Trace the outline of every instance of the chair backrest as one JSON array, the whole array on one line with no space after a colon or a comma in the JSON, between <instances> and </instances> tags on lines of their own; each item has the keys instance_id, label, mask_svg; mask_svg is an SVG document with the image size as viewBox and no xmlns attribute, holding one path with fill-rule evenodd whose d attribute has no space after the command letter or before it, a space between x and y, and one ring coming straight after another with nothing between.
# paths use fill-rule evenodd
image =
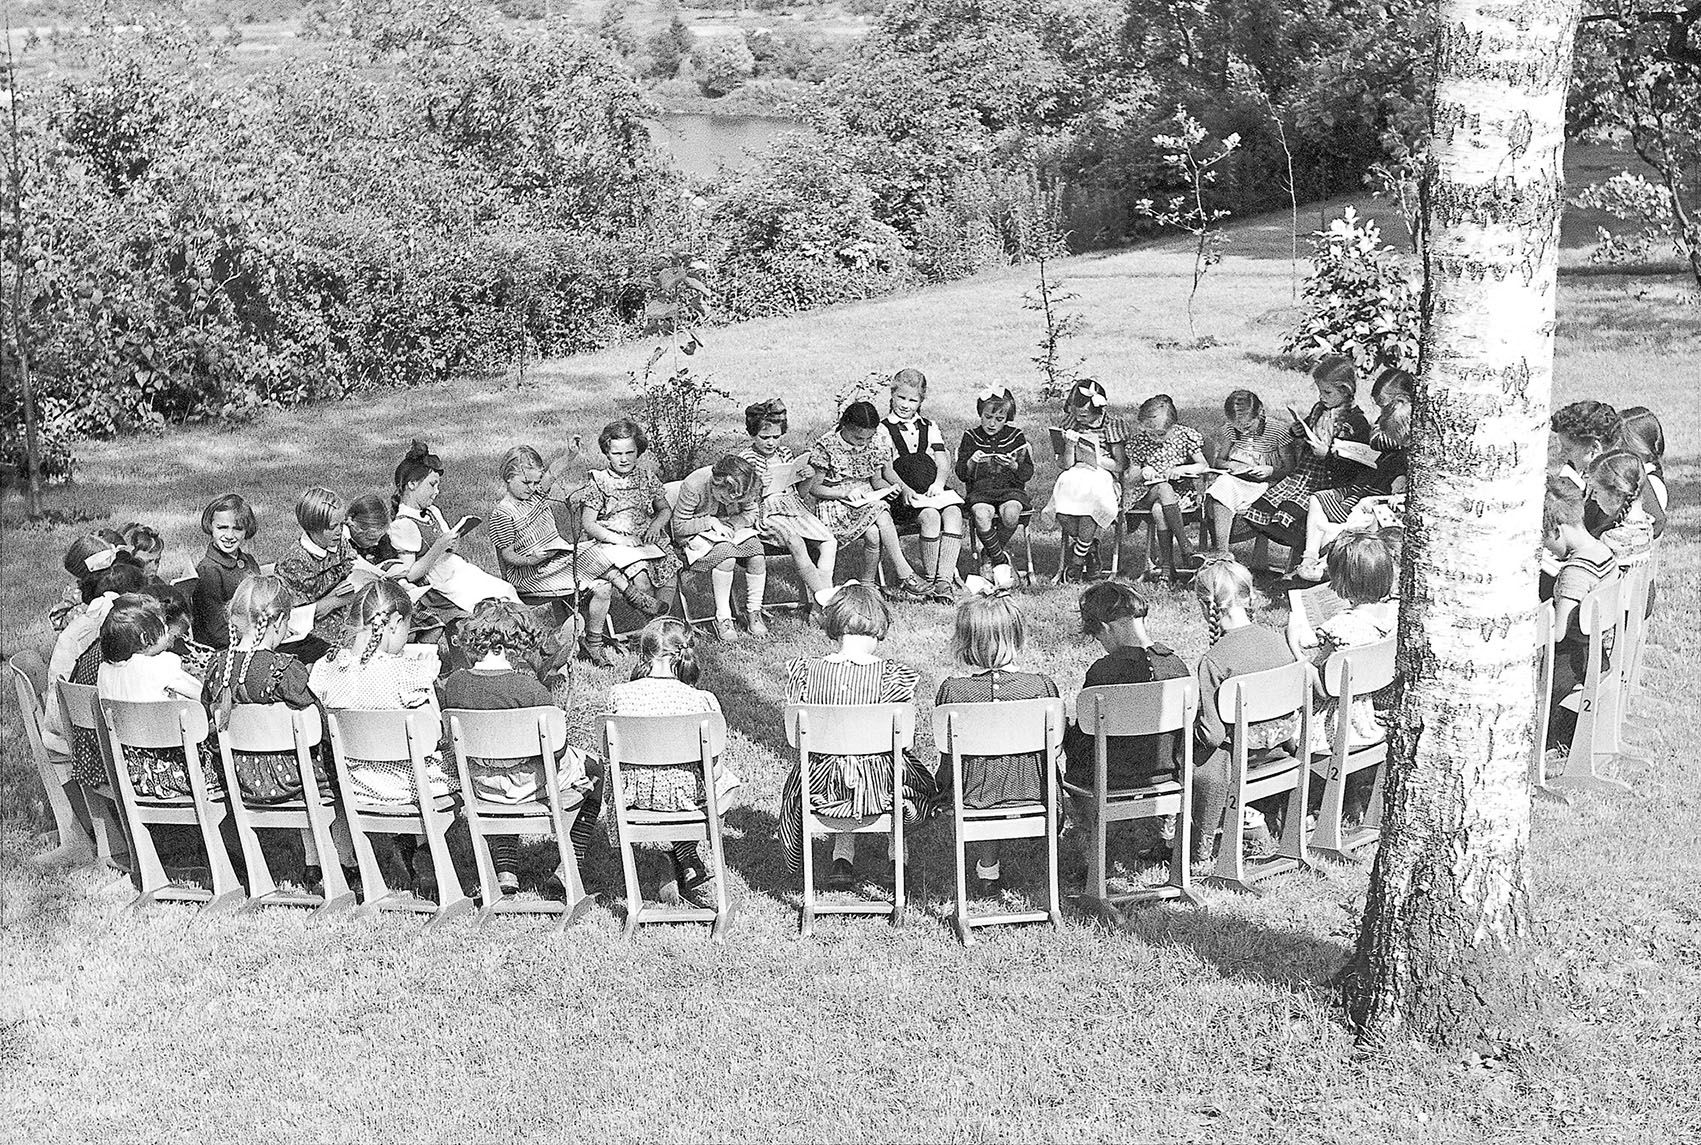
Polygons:
<instances>
[{"instance_id":1,"label":"chair backrest","mask_svg":"<svg viewBox=\"0 0 1701 1145\"><path fill-rule=\"evenodd\" d=\"M431 704L414 708L366 711L358 710L333 710L328 713L333 744L343 758L374 762L402 763L411 761L410 739L422 758L436 748L441 736L441 722L437 710Z\"/></svg>"},{"instance_id":2,"label":"chair backrest","mask_svg":"<svg viewBox=\"0 0 1701 1145\"><path fill-rule=\"evenodd\" d=\"M855 754L890 754L894 749L894 736L898 750L908 749L914 738L915 712L912 704L827 705L793 703L786 706L784 717L788 742L796 747L802 735L807 735L809 751L814 754L850 755Z\"/></svg>"},{"instance_id":3,"label":"chair backrest","mask_svg":"<svg viewBox=\"0 0 1701 1145\"><path fill-rule=\"evenodd\" d=\"M1239 705L1246 723L1250 724L1280 718L1302 709L1307 701L1311 674L1310 665L1301 660L1277 668L1231 677L1219 687L1216 700L1219 716L1228 726L1234 726Z\"/></svg>"},{"instance_id":4,"label":"chair backrest","mask_svg":"<svg viewBox=\"0 0 1701 1145\"><path fill-rule=\"evenodd\" d=\"M1353 697L1360 697L1389 686L1395 680L1397 643L1396 637L1391 636L1370 644L1344 648L1332 654L1323 665L1322 682L1326 694L1337 699L1349 691Z\"/></svg>"},{"instance_id":5,"label":"chair backrest","mask_svg":"<svg viewBox=\"0 0 1701 1145\"><path fill-rule=\"evenodd\" d=\"M1084 687L1076 698L1076 719L1083 733L1096 736L1101 729L1106 736L1138 736L1190 729L1197 705L1197 684L1190 676L1139 683Z\"/></svg>"},{"instance_id":6,"label":"chair backrest","mask_svg":"<svg viewBox=\"0 0 1701 1145\"><path fill-rule=\"evenodd\" d=\"M1622 601L1624 578L1615 572L1603 580L1587 593L1578 607L1578 620L1579 630L1582 634L1591 636L1615 632L1622 623Z\"/></svg>"},{"instance_id":7,"label":"chair backrest","mask_svg":"<svg viewBox=\"0 0 1701 1145\"><path fill-rule=\"evenodd\" d=\"M100 726L97 689L94 685L75 684L65 680L55 682L54 688L60 705L63 724L67 731L74 728L87 731L98 730Z\"/></svg>"},{"instance_id":8,"label":"chair backrest","mask_svg":"<svg viewBox=\"0 0 1701 1145\"><path fill-rule=\"evenodd\" d=\"M191 748L205 740L208 734L207 710L197 701L174 699L154 701L133 701L101 700L101 706L107 713L115 748L131 748L153 750L182 747Z\"/></svg>"},{"instance_id":9,"label":"chair backrest","mask_svg":"<svg viewBox=\"0 0 1701 1145\"><path fill-rule=\"evenodd\" d=\"M605 752L624 767L666 766L698 761L702 753L702 738L706 730L708 755L712 758L724 753L726 728L724 716L720 711L662 716L610 715L603 717L602 727Z\"/></svg>"},{"instance_id":10,"label":"chair backrest","mask_svg":"<svg viewBox=\"0 0 1701 1145\"><path fill-rule=\"evenodd\" d=\"M934 742L942 753L956 752L966 756L980 756L1037 753L1061 747L1065 720L1063 700L1054 697L1018 701L948 704L935 706L932 716Z\"/></svg>"},{"instance_id":11,"label":"chair backrest","mask_svg":"<svg viewBox=\"0 0 1701 1145\"><path fill-rule=\"evenodd\" d=\"M557 707L550 705L518 709L486 710L451 709L443 711L443 719L448 725L461 756L489 759L540 759L546 748L551 758L566 744L567 729L564 711Z\"/></svg>"},{"instance_id":12,"label":"chair backrest","mask_svg":"<svg viewBox=\"0 0 1701 1145\"><path fill-rule=\"evenodd\" d=\"M294 709L280 703L270 704L244 704L232 706L228 725L219 735L223 744L233 752L252 753L294 753L299 735L302 746L309 748L319 745L323 735L321 721L316 708Z\"/></svg>"},{"instance_id":13,"label":"chair backrest","mask_svg":"<svg viewBox=\"0 0 1701 1145\"><path fill-rule=\"evenodd\" d=\"M17 703L32 753L38 758L46 752L41 723L42 709L33 682L28 674L15 660L7 661L12 673Z\"/></svg>"}]
</instances>

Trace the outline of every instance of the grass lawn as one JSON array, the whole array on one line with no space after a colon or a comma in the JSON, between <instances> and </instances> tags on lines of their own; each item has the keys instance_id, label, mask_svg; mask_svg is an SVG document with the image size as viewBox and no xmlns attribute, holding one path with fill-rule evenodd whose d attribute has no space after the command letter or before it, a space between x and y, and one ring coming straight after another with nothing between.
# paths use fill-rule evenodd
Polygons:
<instances>
[{"instance_id":1,"label":"grass lawn","mask_svg":"<svg viewBox=\"0 0 1701 1145\"><path fill-rule=\"evenodd\" d=\"M812 942L795 940L796 900L775 841L775 811L787 761L778 708L785 660L822 649L822 638L785 621L767 643L706 648L706 683L721 695L746 796L727 819L737 917L722 949L701 928L651 929L627 944L607 902L565 935L524 919L416 938L417 921L397 916L308 927L300 912L201 921L179 907L123 914L129 887L87 870L41 876L19 866L42 826L38 789L6 703L0 970L0 1125L16 1140L216 1138L305 1139L727 1139L1295 1141L1676 1141L1701 1133L1692 1072L1701 1055L1701 870L1696 756L1687 726L1701 699L1697 681L1701 324L1668 280L1585 279L1562 283L1558 401L1593 395L1665 415L1674 516L1663 554L1654 664L1642 708L1663 730L1634 741L1633 797L1537 808L1533 843L1538 927L1529 950L1544 988L1503 1058L1462 1060L1409 1046L1362 1053L1342 1028L1328 983L1346 955L1362 903L1365 869L1331 865L1322 877L1286 876L1256 900L1211 892L1204 910L1151 909L1114 931L1073 913L1063 931L1005 927L965 952L948 930L949 838L936 824L917 840L928 884L902 930L869 920L825 920ZM481 511L497 494L493 463L516 440L547 448L595 431L620 404L640 346L531 370L265 416L253 422L86 446L77 485L52 490L51 507L95 521L152 520L170 539L165 573L187 573L201 547L198 511L215 494L235 487L260 508L262 560L291 543L294 494L310 482L356 494L382 488L410 436L424 437L449 461L444 511ZM743 401L781 393L792 409L794 445L826 427L835 388L870 371L918 365L934 380L928 409L955 434L972 418L972 392L990 381L1031 393L1034 317L1018 307L1028 276L1011 270L928 292L714 332L701 362ZM1220 346L1190 353L1156 345L1184 338L1185 257L1155 248L1060 263L1088 324L1077 347L1123 411L1157 390L1173 393L1191 424L1208 430L1226 390L1250 385L1274 405L1307 398L1307 379L1268 363L1292 312L1285 255L1228 257L1207 279L1198 309ZM41 642L73 526L21 527L15 498L4 506L4 650ZM1024 597L1037 635L1032 658L1073 692L1093 655L1071 628L1071 593L1048 587ZM921 668L925 699L945 671L946 609L903 606L889 651ZM1158 598L1152 631L1193 661L1206 637L1189 596ZM581 729L611 678L580 666L576 679ZM614 890L619 868L600 841L587 866L592 889ZM1036 888L1033 864L1016 864L1018 893ZM1055 568L1054 538L1039 536L1041 566ZM1068 857L1065 888L1079 885L1080 862ZM1124 866L1119 877L1149 881L1156 871Z\"/></svg>"}]
</instances>

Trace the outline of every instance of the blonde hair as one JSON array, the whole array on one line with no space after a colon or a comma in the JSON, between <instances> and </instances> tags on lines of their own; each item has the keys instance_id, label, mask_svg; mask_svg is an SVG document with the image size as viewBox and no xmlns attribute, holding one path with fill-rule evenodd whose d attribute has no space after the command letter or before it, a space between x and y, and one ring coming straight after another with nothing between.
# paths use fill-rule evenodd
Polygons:
<instances>
[{"instance_id":1,"label":"blonde hair","mask_svg":"<svg viewBox=\"0 0 1701 1145\"><path fill-rule=\"evenodd\" d=\"M335 515L344 510L344 502L339 494L325 487L308 487L300 496L295 510L298 523L305 532L316 533L328 530Z\"/></svg>"},{"instance_id":2,"label":"blonde hair","mask_svg":"<svg viewBox=\"0 0 1701 1145\"><path fill-rule=\"evenodd\" d=\"M1023 613L1014 600L1004 596L970 598L959 605L956 611L952 647L953 656L964 665L985 669L1006 668L1016 661L1025 643L1025 621Z\"/></svg>"},{"instance_id":3,"label":"blonde hair","mask_svg":"<svg viewBox=\"0 0 1701 1145\"><path fill-rule=\"evenodd\" d=\"M1374 531L1351 531L1338 536L1328 551L1326 560L1330 585L1334 592L1353 606L1387 600L1394 588L1395 568L1387 543Z\"/></svg>"},{"instance_id":4,"label":"blonde hair","mask_svg":"<svg viewBox=\"0 0 1701 1145\"><path fill-rule=\"evenodd\" d=\"M358 662L363 665L369 661L382 643L384 632L393 618L400 616L406 623L412 620L412 602L405 590L390 579L378 579L357 592L349 608L343 634L343 653L353 655L356 643L365 637L365 645L358 654Z\"/></svg>"},{"instance_id":5,"label":"blonde hair","mask_svg":"<svg viewBox=\"0 0 1701 1145\"><path fill-rule=\"evenodd\" d=\"M1233 558L1221 558L1208 561L1194 576L1195 591L1213 643L1224 634L1223 616L1232 609L1238 607L1250 614L1253 608L1254 582L1250 570Z\"/></svg>"},{"instance_id":6,"label":"blonde hair","mask_svg":"<svg viewBox=\"0 0 1701 1145\"><path fill-rule=\"evenodd\" d=\"M546 470L546 466L539 452L531 445L516 445L505 452L499 464L499 478L504 482L508 481L524 468L534 468L540 471Z\"/></svg>"},{"instance_id":7,"label":"blonde hair","mask_svg":"<svg viewBox=\"0 0 1701 1145\"><path fill-rule=\"evenodd\" d=\"M228 615L231 628L244 639L274 623L280 616L286 616L295 603L294 593L282 579L273 575L250 575L239 583L229 602Z\"/></svg>"}]
</instances>

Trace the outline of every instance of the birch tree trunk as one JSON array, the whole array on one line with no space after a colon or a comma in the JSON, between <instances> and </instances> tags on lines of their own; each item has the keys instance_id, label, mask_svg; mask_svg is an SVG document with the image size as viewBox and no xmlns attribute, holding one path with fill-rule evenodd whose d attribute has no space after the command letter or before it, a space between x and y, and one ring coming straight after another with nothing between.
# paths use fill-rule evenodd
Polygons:
<instances>
[{"instance_id":1,"label":"birch tree trunk","mask_svg":"<svg viewBox=\"0 0 1701 1145\"><path fill-rule=\"evenodd\" d=\"M1414 399L1409 497L1399 641L1400 684L1391 734L1384 830L1354 957L1341 982L1348 1015L1363 1036L1377 1041L1400 1035L1448 1045L1488 1040L1525 999L1517 949L1528 928L1529 759L1541 745L1534 731L1537 561L1552 375L1565 101L1580 0L1439 0L1432 131L1433 166L1423 190L1426 223L1423 374Z\"/></svg>"}]
</instances>

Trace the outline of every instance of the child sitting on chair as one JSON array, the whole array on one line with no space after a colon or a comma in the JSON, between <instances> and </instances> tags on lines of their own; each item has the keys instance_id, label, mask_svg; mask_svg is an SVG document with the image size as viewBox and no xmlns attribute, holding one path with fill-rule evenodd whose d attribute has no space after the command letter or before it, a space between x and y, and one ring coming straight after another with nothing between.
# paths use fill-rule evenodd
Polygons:
<instances>
[{"instance_id":1,"label":"child sitting on chair","mask_svg":"<svg viewBox=\"0 0 1701 1145\"><path fill-rule=\"evenodd\" d=\"M354 595L339 647L313 665L308 684L328 710L386 710L427 707L435 717L439 711L433 686L439 669L435 646L407 644L412 607L407 591L388 579L371 582ZM458 784L444 765L449 746L441 741L425 758L428 792L417 792L409 762L347 760L350 788L343 795L360 801L404 807L416 804L421 799L438 799L458 791ZM408 869L420 898L436 897L429 861L416 865L417 837L397 834L391 837L398 857Z\"/></svg>"},{"instance_id":2,"label":"child sitting on chair","mask_svg":"<svg viewBox=\"0 0 1701 1145\"><path fill-rule=\"evenodd\" d=\"M1211 480L1206 490L1218 555L1229 555L1235 520L1276 482L1291 472L1290 432L1286 426L1273 425L1267 417L1261 398L1251 390L1237 389L1230 392L1223 403L1225 421L1211 451L1214 466L1228 471ZM1268 539L1259 534L1254 550L1254 561L1260 568L1267 564Z\"/></svg>"},{"instance_id":3,"label":"child sitting on chair","mask_svg":"<svg viewBox=\"0 0 1701 1145\"><path fill-rule=\"evenodd\" d=\"M792 660L787 667L786 703L854 705L912 703L918 675L914 668L878 655L878 644L888 633L892 618L884 600L872 587L854 583L843 586L826 609L824 630L837 647L827 656ZM811 755L807 782L813 815L831 818L862 818L899 810L906 825L923 822L931 813L938 796L937 778L908 753L900 765L888 755ZM801 872L803 856L802 805L805 779L795 763L783 785L778 832L789 872ZM855 886L855 834L835 834L829 888L843 891ZM897 767L902 766L902 777L895 783Z\"/></svg>"},{"instance_id":4,"label":"child sitting on chair","mask_svg":"<svg viewBox=\"0 0 1701 1145\"><path fill-rule=\"evenodd\" d=\"M1375 532L1361 531L1341 534L1329 549L1326 559L1330 588L1348 606L1316 626L1316 646L1294 648L1295 656L1307 655L1320 671L1333 652L1374 643L1395 633L1399 607L1393 598L1396 570L1386 542ZM1359 746L1379 742L1385 737L1385 729L1377 718L1373 696L1356 696L1349 714L1349 746ZM1336 723L1340 717L1336 701L1319 690L1314 700L1310 752L1328 752L1332 746Z\"/></svg>"},{"instance_id":5,"label":"child sitting on chair","mask_svg":"<svg viewBox=\"0 0 1701 1145\"><path fill-rule=\"evenodd\" d=\"M1181 490L1176 487L1186 479L1199 477L1208 467L1200 433L1180 422L1178 410L1170 395L1161 394L1143 401L1137 416L1138 431L1127 444L1128 473L1143 484L1130 496L1129 510L1149 513L1158 548L1162 571L1146 570L1145 579L1167 584L1192 575L1198 558L1184 528L1184 514L1200 509L1199 495L1191 483ZM1176 552L1179 548L1181 565L1177 565Z\"/></svg>"},{"instance_id":6,"label":"child sitting on chair","mask_svg":"<svg viewBox=\"0 0 1701 1145\"><path fill-rule=\"evenodd\" d=\"M286 585L276 576L255 575L239 584L228 603L229 646L212 654L201 694L211 713L214 732L224 732L234 705L284 705L293 710L318 709L318 700L309 686L309 669L300 659L277 648L287 634L289 613L295 599ZM284 803L301 798L304 789L296 753L292 751L277 753L231 753L243 802L253 806ZM359 881L346 818L340 815L332 822L332 834L345 877ZM320 857L311 830L302 828L301 835L304 851L304 886L320 883ZM335 798L328 765L329 744L323 743L312 752L313 774L319 790L328 799Z\"/></svg>"},{"instance_id":7,"label":"child sitting on chair","mask_svg":"<svg viewBox=\"0 0 1701 1145\"><path fill-rule=\"evenodd\" d=\"M1008 546L1031 504L1026 488L1034 473L1033 453L1022 430L1012 424L1017 405L1008 387L999 392L989 387L977 396L976 409L981 425L964 432L957 454L956 471L968 490L967 502L982 549L982 558L995 586L1003 588L1014 584Z\"/></svg>"},{"instance_id":8,"label":"child sitting on chair","mask_svg":"<svg viewBox=\"0 0 1701 1145\"><path fill-rule=\"evenodd\" d=\"M1129 435L1122 418L1109 412L1107 390L1094 379L1078 379L1069 391L1059 432L1063 435L1063 447L1055 456L1062 472L1057 479L1046 510L1054 514L1063 538L1059 582L1067 583L1100 577L1099 533L1114 526L1121 512L1122 487L1128 465L1127 446Z\"/></svg>"},{"instance_id":9,"label":"child sitting on chair","mask_svg":"<svg viewBox=\"0 0 1701 1145\"><path fill-rule=\"evenodd\" d=\"M742 457L726 456L687 475L679 485L671 517L672 534L688 560L687 571L709 573L714 597L716 635L725 643L739 639L732 609L735 570L741 567L745 575L747 632L759 638L769 634L763 609L767 574L765 548L762 536L762 487L755 471Z\"/></svg>"},{"instance_id":10,"label":"child sitting on chair","mask_svg":"<svg viewBox=\"0 0 1701 1145\"><path fill-rule=\"evenodd\" d=\"M1543 542L1545 550L1560 564L1553 582L1552 597L1555 609L1554 637L1555 646L1547 747L1568 754L1576 725L1576 713L1561 704L1584 680L1587 670L1589 639L1578 627L1580 604L1590 591L1616 572L1617 558L1607 544L1590 534L1584 522L1584 494L1566 474L1550 474L1544 503Z\"/></svg>"},{"instance_id":11,"label":"child sitting on chair","mask_svg":"<svg viewBox=\"0 0 1701 1145\"><path fill-rule=\"evenodd\" d=\"M1656 535L1656 522L1647 512L1643 495L1646 474L1641 457L1627 450L1619 449L1600 454L1588 466L1585 491L1585 524L1590 533L1605 542L1619 560L1649 551ZM1660 525L1663 532L1663 513Z\"/></svg>"},{"instance_id":12,"label":"child sitting on chair","mask_svg":"<svg viewBox=\"0 0 1701 1145\"><path fill-rule=\"evenodd\" d=\"M666 555L660 546L667 535L671 513L663 486L653 472L638 465L649 444L642 427L627 418L607 423L599 435L598 444L608 463L607 469L591 471L580 501L583 534L596 544L593 550L607 566L629 578L634 605L650 616L662 611L656 594L666 579ZM587 641L601 634L587 633Z\"/></svg>"},{"instance_id":13,"label":"child sitting on chair","mask_svg":"<svg viewBox=\"0 0 1701 1145\"><path fill-rule=\"evenodd\" d=\"M698 687L701 675L693 629L674 617L654 619L638 636L638 661L628 682L615 684L609 690L605 712L610 715L633 716L693 715L721 711L716 695ZM631 767L622 771L622 791L616 795L626 807L653 812L701 811L706 801L698 761L693 760L670 766ZM699 907L711 907L714 900L713 876L694 842L677 842L671 848L672 878L663 884L658 897L666 903L686 902ZM717 759L712 772L722 811L729 796L743 780ZM616 818L611 815L607 821L611 844L618 845Z\"/></svg>"},{"instance_id":14,"label":"child sitting on chair","mask_svg":"<svg viewBox=\"0 0 1701 1145\"><path fill-rule=\"evenodd\" d=\"M461 643L474 664L451 673L442 684L443 706L449 710L498 710L555 706L556 700L527 663L537 657L544 638L527 608L512 602L493 599L480 603L460 629ZM576 803L577 813L568 832L578 860L582 863L601 810L600 763L572 746L563 746L556 758L559 790L566 810ZM471 795L484 802L514 806L545 800L545 774L539 758L511 759L467 758L467 763L474 790ZM518 836L488 836L499 888L505 897L519 892ZM556 879L565 887L564 873L557 873Z\"/></svg>"},{"instance_id":15,"label":"child sitting on chair","mask_svg":"<svg viewBox=\"0 0 1701 1145\"><path fill-rule=\"evenodd\" d=\"M1106 653L1087 668L1084 688L1186 678L1188 668L1170 648L1151 639L1146 628L1147 603L1130 583L1109 580L1084 589L1078 603L1082 634L1097 640ZM1181 743L1175 732L1154 736L1108 736L1106 782L1109 791L1137 788L1174 777ZM1092 792L1096 781L1096 737L1074 721L1065 727L1066 781L1070 787ZM1072 818L1083 825L1092 822L1092 804L1069 791L1068 807Z\"/></svg>"},{"instance_id":16,"label":"child sitting on chair","mask_svg":"<svg viewBox=\"0 0 1701 1145\"><path fill-rule=\"evenodd\" d=\"M201 700L202 683L184 669L181 659L168 649L172 636L159 600L133 593L114 600L101 628L97 694L102 701L154 702L169 700ZM126 748L123 754L137 796L144 799L180 800L193 794L182 747L154 749ZM209 753L194 764L202 767L209 791L222 793L223 783Z\"/></svg>"},{"instance_id":17,"label":"child sitting on chair","mask_svg":"<svg viewBox=\"0 0 1701 1145\"><path fill-rule=\"evenodd\" d=\"M312 605L312 622L310 632L294 631L289 650L310 664L334 647L342 632L344 615L357 585L351 578L353 555L344 539L345 507L341 496L324 487L311 487L303 491L295 510L301 532L294 547L276 562L275 572L302 606Z\"/></svg>"},{"instance_id":18,"label":"child sitting on chair","mask_svg":"<svg viewBox=\"0 0 1701 1145\"><path fill-rule=\"evenodd\" d=\"M957 607L952 645L953 657L972 672L941 681L934 705L1030 700L1059 696L1056 682L1044 674L1011 670L1021 655L1025 641L1025 618L1015 601L1004 595L970 598ZM1044 801L1049 778L1043 774L1045 757L1035 752L1015 755L963 756L963 807L976 809ZM993 896L1001 890L1001 843L995 840L975 843L976 878L981 895ZM943 798L950 790L950 757L942 753L939 789Z\"/></svg>"},{"instance_id":19,"label":"child sitting on chair","mask_svg":"<svg viewBox=\"0 0 1701 1145\"><path fill-rule=\"evenodd\" d=\"M1228 799L1230 733L1218 710L1218 693L1228 679L1289 665L1297 658L1280 632L1253 622L1254 586L1251 572L1231 557L1209 559L1194 579L1194 589L1212 643L1195 668L1200 701L1194 729L1196 758L1192 791L1193 801L1192 834L1195 861L1209 861L1215 855L1215 839L1220 830ZM1248 728L1247 750L1252 757L1290 744L1298 738L1299 720L1293 715L1253 724Z\"/></svg>"},{"instance_id":20,"label":"child sitting on chair","mask_svg":"<svg viewBox=\"0 0 1701 1145\"><path fill-rule=\"evenodd\" d=\"M196 640L216 650L228 647L231 638L226 608L236 589L245 579L260 574L260 564L244 547L258 533L258 523L252 508L239 494L231 493L215 499L206 506L201 517L201 529L209 538L208 548L196 567L196 584L192 597L193 624Z\"/></svg>"},{"instance_id":21,"label":"child sitting on chair","mask_svg":"<svg viewBox=\"0 0 1701 1145\"><path fill-rule=\"evenodd\" d=\"M787 548L800 577L812 595L811 617L818 622L824 605L832 596L837 539L797 493L798 487L813 482L814 468L806 463L800 466L793 451L781 443L789 427L786 407L778 397L746 407L745 418L751 445L739 454L758 473L763 489L762 516L764 539ZM791 474L791 483L782 484L778 479L781 473ZM816 545L813 557L809 545Z\"/></svg>"}]
</instances>

